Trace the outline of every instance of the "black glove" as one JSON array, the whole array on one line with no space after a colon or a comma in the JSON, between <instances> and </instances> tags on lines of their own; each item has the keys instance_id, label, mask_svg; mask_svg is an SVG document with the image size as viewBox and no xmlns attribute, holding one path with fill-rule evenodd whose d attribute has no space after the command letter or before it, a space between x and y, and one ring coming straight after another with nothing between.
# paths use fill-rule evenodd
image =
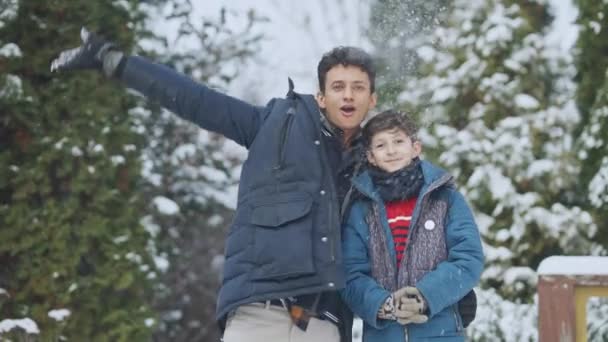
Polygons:
<instances>
[{"instance_id":1,"label":"black glove","mask_svg":"<svg viewBox=\"0 0 608 342\"><path fill-rule=\"evenodd\" d=\"M117 62L112 63L112 69L108 71L107 62L104 57L116 46L114 44L106 40L102 37L90 32L84 27L81 30L81 34L82 45L75 48L63 51L51 64L51 71L77 70L82 69L94 69L106 72L106 75L111 76L119 61L123 57L121 52Z\"/></svg>"},{"instance_id":2,"label":"black glove","mask_svg":"<svg viewBox=\"0 0 608 342\"><path fill-rule=\"evenodd\" d=\"M477 299L474 290L472 290L464 296L458 303L458 308L462 319L463 327L467 328L474 319L476 315L477 303Z\"/></svg>"}]
</instances>

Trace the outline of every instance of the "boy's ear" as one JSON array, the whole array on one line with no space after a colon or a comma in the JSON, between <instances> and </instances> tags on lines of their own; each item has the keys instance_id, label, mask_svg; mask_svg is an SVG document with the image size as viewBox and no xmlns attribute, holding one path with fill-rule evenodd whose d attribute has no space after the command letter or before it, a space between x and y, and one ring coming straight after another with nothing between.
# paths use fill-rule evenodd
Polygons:
<instances>
[{"instance_id":1,"label":"boy's ear","mask_svg":"<svg viewBox=\"0 0 608 342\"><path fill-rule=\"evenodd\" d=\"M371 152L371 151L367 150L369 151L366 151L366 156L369 163L375 166L376 165L375 160Z\"/></svg>"},{"instance_id":2,"label":"boy's ear","mask_svg":"<svg viewBox=\"0 0 608 342\"><path fill-rule=\"evenodd\" d=\"M375 92L371 94L370 105L370 110L375 108L375 107L377 103L377 96L376 92Z\"/></svg>"},{"instance_id":3,"label":"boy's ear","mask_svg":"<svg viewBox=\"0 0 608 342\"><path fill-rule=\"evenodd\" d=\"M422 150L422 145L420 141L421 140L416 140L415 142L414 140L413 146L415 154L415 157L417 157L421 154Z\"/></svg>"},{"instance_id":4,"label":"boy's ear","mask_svg":"<svg viewBox=\"0 0 608 342\"><path fill-rule=\"evenodd\" d=\"M321 109L325 109L326 107L325 102L325 98L324 94L320 91L318 92L317 93L315 98L316 100L318 105Z\"/></svg>"}]
</instances>

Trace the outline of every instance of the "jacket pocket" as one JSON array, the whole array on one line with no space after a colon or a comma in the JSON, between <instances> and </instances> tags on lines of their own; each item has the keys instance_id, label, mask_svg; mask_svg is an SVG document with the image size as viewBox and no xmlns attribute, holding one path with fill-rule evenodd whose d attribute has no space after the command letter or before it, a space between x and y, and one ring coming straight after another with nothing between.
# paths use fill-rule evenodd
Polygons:
<instances>
[{"instance_id":1,"label":"jacket pocket","mask_svg":"<svg viewBox=\"0 0 608 342\"><path fill-rule=\"evenodd\" d=\"M254 263L258 266L253 274L253 279L283 279L311 274L315 272L313 256L312 233L314 218L313 202L310 194L303 193L283 193L257 199L253 202L250 222L255 230L254 235Z\"/></svg>"}]
</instances>

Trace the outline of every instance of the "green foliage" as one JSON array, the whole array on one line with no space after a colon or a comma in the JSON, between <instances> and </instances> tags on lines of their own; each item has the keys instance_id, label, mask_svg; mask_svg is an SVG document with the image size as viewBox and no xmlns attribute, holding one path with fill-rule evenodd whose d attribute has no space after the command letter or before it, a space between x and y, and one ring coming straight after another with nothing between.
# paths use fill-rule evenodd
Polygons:
<instances>
[{"instance_id":1,"label":"green foliage","mask_svg":"<svg viewBox=\"0 0 608 342\"><path fill-rule=\"evenodd\" d=\"M0 318L31 317L39 327L41 341L54 340L63 335L70 340L91 341L125 341L148 340L152 329L144 320L155 317L149 306L153 265L146 249L149 235L138 222L143 210L142 201L135 188L140 172L139 151L145 140L133 131L134 125L127 112L135 102L121 89L94 72L52 75L48 64L62 49L78 45L80 26L85 25L126 47L133 41L133 33L127 28L134 18L125 2L47 1L18 1L17 15L0 27L0 48L7 43L16 43L22 53L0 61L0 176L0 288L6 289L10 296L0 309ZM72 313L63 323L48 316L48 311L66 308ZM15 85L7 92L9 83Z\"/></svg>"},{"instance_id":2,"label":"green foliage","mask_svg":"<svg viewBox=\"0 0 608 342\"><path fill-rule=\"evenodd\" d=\"M576 79L578 83L576 98L582 118L579 128L580 133L579 142L580 149L579 156L583 161L581 171L581 182L589 191L582 192L579 197L581 202L588 206L597 219L600 226L605 227L608 223L608 199L605 194L608 190L608 129L608 61L605 56L608 51L608 3L599 1L585 0L576 0L579 7L579 14L577 22L580 28L577 44L578 51L576 58L578 73ZM608 232L604 229L599 233L598 240L608 247Z\"/></svg>"},{"instance_id":3,"label":"green foliage","mask_svg":"<svg viewBox=\"0 0 608 342\"><path fill-rule=\"evenodd\" d=\"M603 85L606 79L606 69L608 69L608 61L605 57L608 52L608 26L607 22L608 10L608 5L605 1L587 0L574 0L579 9L579 15L577 21L580 28L577 44L578 51L577 56L577 68L578 72L577 77L578 84L577 93L577 103L583 115L582 126L588 122L589 112L596 101L597 94L599 90Z\"/></svg>"}]
</instances>

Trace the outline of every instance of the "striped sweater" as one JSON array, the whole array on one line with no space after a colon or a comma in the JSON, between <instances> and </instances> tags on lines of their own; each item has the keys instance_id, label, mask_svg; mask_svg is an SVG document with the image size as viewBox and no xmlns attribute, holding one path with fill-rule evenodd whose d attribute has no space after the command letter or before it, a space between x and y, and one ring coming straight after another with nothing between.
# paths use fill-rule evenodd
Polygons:
<instances>
[{"instance_id":1,"label":"striped sweater","mask_svg":"<svg viewBox=\"0 0 608 342\"><path fill-rule=\"evenodd\" d=\"M388 222L390 227L394 243L395 252L398 266L401 265L401 261L403 257L408 238L410 227L410 223L417 199L417 196L406 200L389 202L385 202L385 205Z\"/></svg>"}]
</instances>

